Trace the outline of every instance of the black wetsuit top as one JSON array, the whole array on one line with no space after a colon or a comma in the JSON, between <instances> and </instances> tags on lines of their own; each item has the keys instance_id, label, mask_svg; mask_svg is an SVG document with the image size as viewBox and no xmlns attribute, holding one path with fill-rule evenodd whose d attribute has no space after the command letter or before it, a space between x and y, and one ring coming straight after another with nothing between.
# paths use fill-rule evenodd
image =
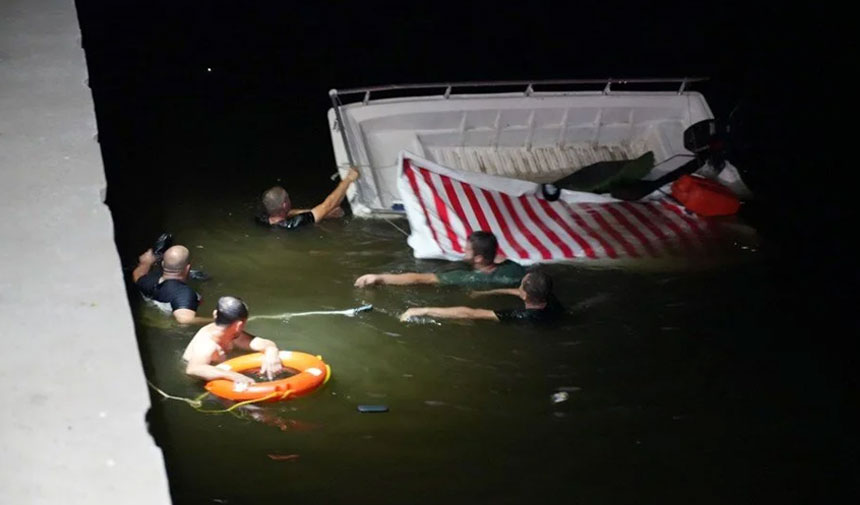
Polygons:
<instances>
[{"instance_id":1,"label":"black wetsuit top","mask_svg":"<svg viewBox=\"0 0 860 505\"><path fill-rule=\"evenodd\" d=\"M498 310L494 311L497 318L502 322L516 322L545 323L552 322L558 319L563 314L564 309L555 297L551 296L546 305L543 309L529 309L527 308Z\"/></svg>"},{"instance_id":2,"label":"black wetsuit top","mask_svg":"<svg viewBox=\"0 0 860 505\"><path fill-rule=\"evenodd\" d=\"M275 224L270 224L268 215L264 213L258 215L256 218L257 223L265 226L275 228L294 229L316 223L312 212L308 211L287 218Z\"/></svg>"},{"instance_id":3,"label":"black wetsuit top","mask_svg":"<svg viewBox=\"0 0 860 505\"><path fill-rule=\"evenodd\" d=\"M169 279L159 283L162 272L159 270L154 270L137 280L136 285L141 293L155 301L170 305L172 311L180 309L188 309L196 312L199 305L199 296L194 290L182 281L174 279Z\"/></svg>"}]
</instances>

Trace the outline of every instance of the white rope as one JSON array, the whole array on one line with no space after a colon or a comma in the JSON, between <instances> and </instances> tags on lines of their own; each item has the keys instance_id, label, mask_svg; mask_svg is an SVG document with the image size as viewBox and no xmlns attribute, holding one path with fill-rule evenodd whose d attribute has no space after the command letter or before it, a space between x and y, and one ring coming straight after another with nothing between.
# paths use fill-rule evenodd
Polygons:
<instances>
[{"instance_id":1,"label":"white rope","mask_svg":"<svg viewBox=\"0 0 860 505\"><path fill-rule=\"evenodd\" d=\"M384 217L382 218L405 236L409 237L409 233L404 230L397 225L389 219Z\"/></svg>"},{"instance_id":2,"label":"white rope","mask_svg":"<svg viewBox=\"0 0 860 505\"><path fill-rule=\"evenodd\" d=\"M316 315L341 315L349 317L353 317L358 313L368 311L372 309L372 305L363 305L363 306L337 311L314 311L294 313L289 312L275 315L255 315L248 318L249 321L253 320L264 319L289 320L294 317Z\"/></svg>"}]
</instances>

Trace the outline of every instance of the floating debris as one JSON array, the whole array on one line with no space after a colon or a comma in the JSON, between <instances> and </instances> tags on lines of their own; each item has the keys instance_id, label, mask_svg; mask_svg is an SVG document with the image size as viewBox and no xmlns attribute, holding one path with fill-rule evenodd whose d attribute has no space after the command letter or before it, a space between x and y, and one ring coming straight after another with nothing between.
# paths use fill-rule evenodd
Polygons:
<instances>
[{"instance_id":1,"label":"floating debris","mask_svg":"<svg viewBox=\"0 0 860 505\"><path fill-rule=\"evenodd\" d=\"M383 413L388 412L389 409L387 405L358 405L357 410L362 413Z\"/></svg>"},{"instance_id":2,"label":"floating debris","mask_svg":"<svg viewBox=\"0 0 860 505\"><path fill-rule=\"evenodd\" d=\"M296 460L300 458L300 454L266 454L270 459L274 461L285 461Z\"/></svg>"},{"instance_id":3,"label":"floating debris","mask_svg":"<svg viewBox=\"0 0 860 505\"><path fill-rule=\"evenodd\" d=\"M555 393L551 396L552 403L557 404L568 400L569 396L568 392L564 391L560 391Z\"/></svg>"}]
</instances>

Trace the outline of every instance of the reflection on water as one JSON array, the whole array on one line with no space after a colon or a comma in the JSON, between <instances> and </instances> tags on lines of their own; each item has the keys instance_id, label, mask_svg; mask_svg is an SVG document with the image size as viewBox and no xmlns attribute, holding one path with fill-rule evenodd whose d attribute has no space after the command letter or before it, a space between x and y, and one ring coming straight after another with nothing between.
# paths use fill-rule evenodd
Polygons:
<instances>
[{"instance_id":1,"label":"reflection on water","mask_svg":"<svg viewBox=\"0 0 860 505\"><path fill-rule=\"evenodd\" d=\"M292 233L262 229L252 224L254 192L239 200L195 201L186 196L172 203L165 228L192 251L194 265L213 277L205 283L191 281L204 297L200 313L208 314L219 296L229 294L244 298L253 316L340 309L372 304L375 310L348 317L326 315L249 321L249 332L274 340L282 348L322 355L334 372L331 381L317 393L293 401L247 406L225 414L203 414L183 403L154 397L153 429L164 451L176 503L270 503L279 498L301 503L530 503L539 498L588 503L639 502L648 497L663 502L731 502L751 466L779 468L778 458L750 450L749 441L768 437L779 411L757 405L748 385L768 383L758 372L765 346L755 343L770 329L768 273L756 259L721 267L637 270L549 266L567 315L555 328L535 328L479 322L404 324L396 319L408 306L461 304L497 308L517 305L517 300L494 296L477 300L456 289L421 287L355 289L352 283L363 272L450 269L447 263L414 260L400 232L385 222L346 220ZM177 325L133 296L139 338L149 380L169 393L193 398L200 394L203 385L184 376L180 355L196 329ZM358 404L387 405L388 413L366 414L357 411ZM203 406L221 410L231 404L209 396Z\"/></svg>"}]
</instances>

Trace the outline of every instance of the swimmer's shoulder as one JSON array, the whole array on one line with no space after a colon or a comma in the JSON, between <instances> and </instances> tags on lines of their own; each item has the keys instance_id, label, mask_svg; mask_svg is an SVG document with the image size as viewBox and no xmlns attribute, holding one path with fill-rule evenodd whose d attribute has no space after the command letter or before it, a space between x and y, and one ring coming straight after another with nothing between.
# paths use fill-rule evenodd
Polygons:
<instances>
[{"instance_id":1,"label":"swimmer's shoulder","mask_svg":"<svg viewBox=\"0 0 860 505\"><path fill-rule=\"evenodd\" d=\"M183 354L183 359L188 360L192 354L196 354L205 352L210 353L220 347L217 344L212 338L211 326L214 326L214 323L210 323L198 330L198 331L187 346Z\"/></svg>"}]
</instances>

